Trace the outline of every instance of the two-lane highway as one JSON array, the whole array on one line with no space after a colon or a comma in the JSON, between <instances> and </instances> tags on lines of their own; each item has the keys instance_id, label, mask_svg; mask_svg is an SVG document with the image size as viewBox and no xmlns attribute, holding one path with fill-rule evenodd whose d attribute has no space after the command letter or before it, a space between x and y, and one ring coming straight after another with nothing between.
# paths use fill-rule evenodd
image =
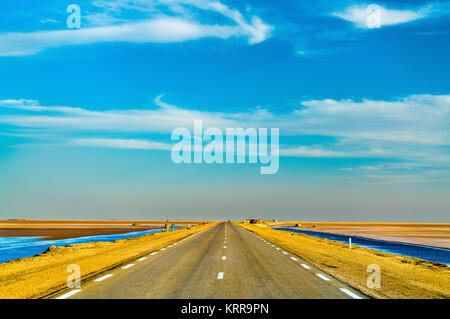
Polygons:
<instances>
[{"instance_id":1,"label":"two-lane highway","mask_svg":"<svg viewBox=\"0 0 450 319\"><path fill-rule=\"evenodd\" d=\"M103 274L87 282L83 282L81 289L64 294L61 298L86 298L90 299L109 298L243 298L362 298L361 294L338 280L320 271L297 256L293 255L238 226L228 222L222 223L139 259L129 264Z\"/></svg>"}]
</instances>

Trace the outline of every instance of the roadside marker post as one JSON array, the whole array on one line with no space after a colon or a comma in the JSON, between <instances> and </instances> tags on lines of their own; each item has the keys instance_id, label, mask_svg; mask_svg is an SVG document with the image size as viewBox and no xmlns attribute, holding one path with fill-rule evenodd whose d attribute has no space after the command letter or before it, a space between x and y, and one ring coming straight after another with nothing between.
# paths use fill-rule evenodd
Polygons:
<instances>
[{"instance_id":1,"label":"roadside marker post","mask_svg":"<svg viewBox=\"0 0 450 319\"><path fill-rule=\"evenodd\" d=\"M352 247L352 244L351 237L349 237L349 249L353 248Z\"/></svg>"}]
</instances>

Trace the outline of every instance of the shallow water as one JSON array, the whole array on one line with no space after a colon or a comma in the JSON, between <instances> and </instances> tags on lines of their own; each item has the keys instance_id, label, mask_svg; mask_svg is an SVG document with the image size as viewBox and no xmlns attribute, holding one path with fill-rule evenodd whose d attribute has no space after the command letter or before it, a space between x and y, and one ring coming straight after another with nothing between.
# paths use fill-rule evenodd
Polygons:
<instances>
[{"instance_id":1,"label":"shallow water","mask_svg":"<svg viewBox=\"0 0 450 319\"><path fill-rule=\"evenodd\" d=\"M2 263L20 258L31 257L45 252L50 246L54 245L59 247L66 246L70 244L76 244L94 242L111 242L117 240L141 236L147 234L156 232L160 232L164 229L151 229L153 230L126 233L120 234L101 235L55 240L45 240L45 237L0 237L0 263Z\"/></svg>"},{"instance_id":2,"label":"shallow water","mask_svg":"<svg viewBox=\"0 0 450 319\"><path fill-rule=\"evenodd\" d=\"M450 250L439 248L411 244L407 244L366 238L321 232L317 232L288 227L283 227L274 229L285 231L297 232L316 237L329 239L348 244L350 236L352 239L352 245L356 245L389 253L411 257L414 257L433 262L439 262L450 265Z\"/></svg>"}]
</instances>

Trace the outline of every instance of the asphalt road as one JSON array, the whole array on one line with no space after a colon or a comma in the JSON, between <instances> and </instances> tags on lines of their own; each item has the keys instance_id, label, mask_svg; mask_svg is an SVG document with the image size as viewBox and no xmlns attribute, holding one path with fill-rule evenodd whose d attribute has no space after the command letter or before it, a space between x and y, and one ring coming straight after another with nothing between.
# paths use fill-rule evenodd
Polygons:
<instances>
[{"instance_id":1,"label":"asphalt road","mask_svg":"<svg viewBox=\"0 0 450 319\"><path fill-rule=\"evenodd\" d=\"M189 237L182 241L148 255L129 264L105 273L87 282L83 282L80 290L72 290L58 297L61 299L70 298L92 299L109 298L226 298L340 298L365 298L362 294L290 253L264 240L244 229L231 223L221 223L209 229Z\"/></svg>"}]
</instances>

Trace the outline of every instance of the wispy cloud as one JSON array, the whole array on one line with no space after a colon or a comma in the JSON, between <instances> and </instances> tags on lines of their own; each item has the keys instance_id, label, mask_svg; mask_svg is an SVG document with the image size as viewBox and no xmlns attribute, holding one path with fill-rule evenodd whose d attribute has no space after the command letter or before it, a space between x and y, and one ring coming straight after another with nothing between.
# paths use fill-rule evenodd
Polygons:
<instances>
[{"instance_id":1,"label":"wispy cloud","mask_svg":"<svg viewBox=\"0 0 450 319\"><path fill-rule=\"evenodd\" d=\"M409 174L395 174L390 173L380 174L371 174L363 175L363 177L367 179L366 184L382 184L415 183L430 183L448 181L450 180L449 170L429 170L427 171L413 172Z\"/></svg>"},{"instance_id":2,"label":"wispy cloud","mask_svg":"<svg viewBox=\"0 0 450 319\"><path fill-rule=\"evenodd\" d=\"M297 129L311 133L335 136L351 139L413 143L443 145L450 145L450 133L448 129L450 124L450 95L413 95L392 101L368 100L357 101L351 100L334 100L330 99L305 101L301 103L305 108L294 111L301 121L302 127Z\"/></svg>"},{"instance_id":3,"label":"wispy cloud","mask_svg":"<svg viewBox=\"0 0 450 319\"><path fill-rule=\"evenodd\" d=\"M299 157L329 158L370 158L385 157L396 156L390 152L379 149L374 148L356 149L351 149L342 147L337 151L335 146L330 147L329 145L327 149L321 146L301 146L297 147L286 147L280 150L280 155L286 156Z\"/></svg>"},{"instance_id":4,"label":"wispy cloud","mask_svg":"<svg viewBox=\"0 0 450 319\"><path fill-rule=\"evenodd\" d=\"M282 136L316 135L334 137L335 142L322 145L282 145L280 152L281 156L339 158L396 158L431 161L442 164L449 160L447 148L450 144L450 95L413 95L392 101L364 100L360 101L348 100L313 100L301 102L299 107L286 114L276 114L264 109L258 108L245 112L231 113L201 111L183 108L163 102L161 95L154 100L156 108L108 110L90 110L78 107L62 106L44 106L33 100L0 100L0 107L14 109L14 111L0 116L0 123L17 128L37 129L41 131L72 135L83 133L96 134L94 139L71 138L72 142L79 145L145 149L168 149L168 144L154 144L160 142L137 139L105 139L102 134L118 134L127 133L128 138L132 133L147 134L170 134L175 127L184 127L192 129L194 120L203 120L204 128L213 127L223 129L232 127L279 128Z\"/></svg>"},{"instance_id":5,"label":"wispy cloud","mask_svg":"<svg viewBox=\"0 0 450 319\"><path fill-rule=\"evenodd\" d=\"M120 148L118 149L130 149L153 150L171 150L172 145L168 143L164 143L139 139L128 139L106 138L79 138L77 139L73 139L68 142L73 145L93 147Z\"/></svg>"},{"instance_id":6,"label":"wispy cloud","mask_svg":"<svg viewBox=\"0 0 450 319\"><path fill-rule=\"evenodd\" d=\"M152 6L154 10L148 10L150 17L136 21L116 19L108 13L103 12L89 16L88 21L98 26L71 30L42 31L26 33L6 33L0 34L0 56L21 56L34 54L47 49L57 47L69 45L82 45L107 42L156 43L164 43L179 42L211 37L222 39L228 39L232 37L245 37L252 44L264 41L270 34L273 27L266 24L257 16L247 17L240 13L217 1L201 0L194 0L174 1L162 0L160 1L147 3L147 6ZM229 20L231 24L207 23L203 22L202 16L207 11L213 11ZM110 4L109 10L129 9L142 10L145 3L138 1L139 5L132 6L130 1L115 1ZM176 10L176 7L194 7L199 13L195 15L187 15L184 11ZM156 4L168 6L169 14L156 10ZM102 2L97 2L97 5L107 6Z\"/></svg>"},{"instance_id":7,"label":"wispy cloud","mask_svg":"<svg viewBox=\"0 0 450 319\"><path fill-rule=\"evenodd\" d=\"M432 145L450 145L450 95L413 95L392 101L368 100L357 101L351 100L334 100L330 99L302 101L300 107L287 114L276 114L261 108L255 108L247 112L234 113L212 112L185 109L163 102L161 95L155 99L156 109L128 109L99 111L67 106L43 106L34 100L0 100L0 107L28 110L35 113L8 115L1 116L0 122L22 127L51 128L66 130L87 130L129 132L147 132L168 133L176 127L191 127L195 119L203 120L205 126L222 128L231 127L279 127L284 135L311 134L333 136L349 139L427 144Z\"/></svg>"}]
</instances>

